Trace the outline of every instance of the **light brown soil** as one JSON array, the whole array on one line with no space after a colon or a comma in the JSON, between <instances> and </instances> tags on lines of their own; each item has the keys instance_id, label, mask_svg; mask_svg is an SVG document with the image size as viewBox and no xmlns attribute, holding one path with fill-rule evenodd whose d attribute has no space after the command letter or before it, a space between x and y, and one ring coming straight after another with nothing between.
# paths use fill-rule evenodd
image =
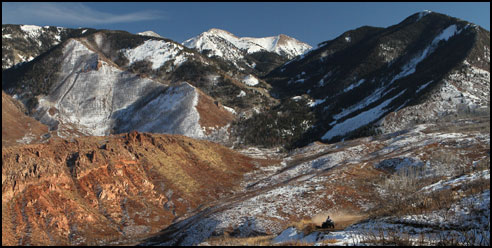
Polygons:
<instances>
[{"instance_id":1,"label":"light brown soil","mask_svg":"<svg viewBox=\"0 0 492 248\"><path fill-rule=\"evenodd\" d=\"M21 103L14 99L9 95L2 91L2 146L10 146L19 144L16 140L20 140L27 135L27 136L32 137L32 142L36 143L43 139L40 136L48 132L48 127L44 125L38 121L24 114L24 111Z\"/></svg>"},{"instance_id":2,"label":"light brown soil","mask_svg":"<svg viewBox=\"0 0 492 248\"><path fill-rule=\"evenodd\" d=\"M234 120L234 115L225 109L219 102L215 101L210 97L198 90L199 94L199 100L196 108L199 113L200 117L199 123L203 128L204 126L209 133L211 129L219 128L225 126L230 123Z\"/></svg>"},{"instance_id":3,"label":"light brown soil","mask_svg":"<svg viewBox=\"0 0 492 248\"><path fill-rule=\"evenodd\" d=\"M314 223L318 226L321 226L326 219L329 215L331 220L332 219L335 224L335 229L333 230L342 230L351 225L368 217L365 215L361 215L343 212L344 211L338 211L334 212L326 212L313 216L312 221Z\"/></svg>"}]
</instances>

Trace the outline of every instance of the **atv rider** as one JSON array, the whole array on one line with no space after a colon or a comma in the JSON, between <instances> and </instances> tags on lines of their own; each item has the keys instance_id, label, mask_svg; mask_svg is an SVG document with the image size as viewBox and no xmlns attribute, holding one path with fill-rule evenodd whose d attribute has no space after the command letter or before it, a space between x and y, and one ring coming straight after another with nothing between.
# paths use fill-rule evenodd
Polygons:
<instances>
[{"instance_id":1,"label":"atv rider","mask_svg":"<svg viewBox=\"0 0 492 248\"><path fill-rule=\"evenodd\" d=\"M327 216L327 220L326 218L325 222L323 222L321 228L334 228L334 223L330 218L330 216Z\"/></svg>"}]
</instances>

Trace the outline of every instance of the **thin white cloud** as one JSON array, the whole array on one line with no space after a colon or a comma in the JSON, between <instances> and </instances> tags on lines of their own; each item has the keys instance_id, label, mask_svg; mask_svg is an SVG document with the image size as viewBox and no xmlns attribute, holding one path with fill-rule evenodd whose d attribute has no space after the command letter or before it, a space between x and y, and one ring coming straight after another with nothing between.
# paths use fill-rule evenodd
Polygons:
<instances>
[{"instance_id":1,"label":"thin white cloud","mask_svg":"<svg viewBox=\"0 0 492 248\"><path fill-rule=\"evenodd\" d=\"M114 14L93 9L81 3L39 3L2 3L2 24L39 24L43 23L50 24L61 24L81 25L92 25L137 22L164 18L163 13L155 10L150 10L133 12L122 14Z\"/></svg>"}]
</instances>

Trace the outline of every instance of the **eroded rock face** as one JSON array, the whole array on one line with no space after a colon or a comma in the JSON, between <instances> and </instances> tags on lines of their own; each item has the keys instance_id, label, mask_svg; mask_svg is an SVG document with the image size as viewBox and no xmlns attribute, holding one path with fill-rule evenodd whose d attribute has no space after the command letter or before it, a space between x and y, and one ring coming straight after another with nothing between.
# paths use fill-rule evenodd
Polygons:
<instances>
[{"instance_id":1,"label":"eroded rock face","mask_svg":"<svg viewBox=\"0 0 492 248\"><path fill-rule=\"evenodd\" d=\"M2 146L2 245L58 245L103 244L124 239L135 239L156 232L169 225L173 219L186 213L201 204L232 192L238 184L239 178L253 167L252 160L217 144L204 141L197 141L183 136L171 135L152 135L144 133L133 132L128 134L106 137L87 137L75 139L71 142L59 139L50 141L45 144L35 144L12 148Z\"/></svg>"}]
</instances>

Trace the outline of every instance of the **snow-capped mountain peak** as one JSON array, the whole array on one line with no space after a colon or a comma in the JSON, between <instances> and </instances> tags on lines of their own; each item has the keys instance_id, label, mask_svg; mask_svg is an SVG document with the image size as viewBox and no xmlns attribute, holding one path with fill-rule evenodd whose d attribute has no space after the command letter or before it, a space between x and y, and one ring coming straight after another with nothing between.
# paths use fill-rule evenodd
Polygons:
<instances>
[{"instance_id":1,"label":"snow-capped mountain peak","mask_svg":"<svg viewBox=\"0 0 492 248\"><path fill-rule=\"evenodd\" d=\"M236 37L235 35L225 30L220 29L216 28L212 28L210 29L203 34L212 34L223 35L227 35Z\"/></svg>"},{"instance_id":2,"label":"snow-capped mountain peak","mask_svg":"<svg viewBox=\"0 0 492 248\"><path fill-rule=\"evenodd\" d=\"M163 37L153 31L146 31L137 33L139 35L146 36L150 36L159 38L163 38Z\"/></svg>"},{"instance_id":3,"label":"snow-capped mountain peak","mask_svg":"<svg viewBox=\"0 0 492 248\"><path fill-rule=\"evenodd\" d=\"M258 38L250 37L238 37L227 31L215 28L213 28L197 36L184 41L182 44L190 48L194 48L201 52L208 50L207 53L208 57L217 56L234 62L243 58L245 54L250 54L263 51L275 53L279 55L284 56L290 59L303 53L307 50L311 48L311 46L288 36L283 34L274 36Z\"/></svg>"}]
</instances>

